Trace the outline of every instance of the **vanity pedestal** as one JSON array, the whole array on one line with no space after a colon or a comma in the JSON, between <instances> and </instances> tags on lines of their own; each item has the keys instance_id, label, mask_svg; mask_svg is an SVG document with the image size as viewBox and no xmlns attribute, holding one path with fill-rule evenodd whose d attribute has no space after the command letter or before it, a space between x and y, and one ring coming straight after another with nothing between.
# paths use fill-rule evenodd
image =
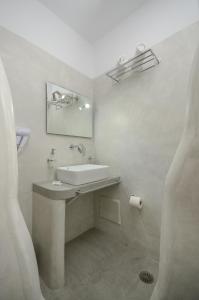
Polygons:
<instances>
[{"instance_id":1,"label":"vanity pedestal","mask_svg":"<svg viewBox=\"0 0 199 300\"><path fill-rule=\"evenodd\" d=\"M54 185L50 182L37 183L33 184L33 240L38 261L39 269L42 278L48 287L52 289L55 289L63 287L65 283L65 257L64 253L65 243L65 212L66 206L74 197L118 184L120 181L120 177L112 177L103 180L77 186L67 184L63 184L59 186ZM78 199L74 200L78 202Z\"/></svg>"}]
</instances>

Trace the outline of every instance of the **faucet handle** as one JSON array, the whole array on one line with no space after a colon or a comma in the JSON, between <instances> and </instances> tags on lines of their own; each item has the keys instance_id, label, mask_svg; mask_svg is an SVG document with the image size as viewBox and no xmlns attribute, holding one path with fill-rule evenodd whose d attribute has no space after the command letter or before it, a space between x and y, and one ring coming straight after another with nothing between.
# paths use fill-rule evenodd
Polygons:
<instances>
[{"instance_id":1,"label":"faucet handle","mask_svg":"<svg viewBox=\"0 0 199 300\"><path fill-rule=\"evenodd\" d=\"M80 143L78 146L78 151L84 156L86 153L86 146L85 148L84 144Z\"/></svg>"},{"instance_id":2,"label":"faucet handle","mask_svg":"<svg viewBox=\"0 0 199 300\"><path fill-rule=\"evenodd\" d=\"M77 145L71 144L69 145L69 149L74 150L76 148L79 152L81 154L84 156L86 152L86 147L81 143Z\"/></svg>"}]
</instances>

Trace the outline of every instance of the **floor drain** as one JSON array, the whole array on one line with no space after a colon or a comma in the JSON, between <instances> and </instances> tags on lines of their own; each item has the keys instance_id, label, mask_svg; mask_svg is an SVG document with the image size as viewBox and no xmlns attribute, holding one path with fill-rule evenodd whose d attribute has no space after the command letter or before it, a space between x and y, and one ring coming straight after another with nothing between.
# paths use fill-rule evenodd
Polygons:
<instances>
[{"instance_id":1,"label":"floor drain","mask_svg":"<svg viewBox=\"0 0 199 300\"><path fill-rule=\"evenodd\" d=\"M140 271L139 277L141 281L147 284L152 284L154 282L154 278L152 274L150 272L146 271L142 271L141 273Z\"/></svg>"}]
</instances>

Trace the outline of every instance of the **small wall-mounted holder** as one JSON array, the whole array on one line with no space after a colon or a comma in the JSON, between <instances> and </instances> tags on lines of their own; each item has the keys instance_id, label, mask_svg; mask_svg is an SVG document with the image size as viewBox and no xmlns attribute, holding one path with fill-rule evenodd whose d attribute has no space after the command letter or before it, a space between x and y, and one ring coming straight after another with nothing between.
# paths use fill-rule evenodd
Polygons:
<instances>
[{"instance_id":1,"label":"small wall-mounted holder","mask_svg":"<svg viewBox=\"0 0 199 300\"><path fill-rule=\"evenodd\" d=\"M17 152L20 153L22 151L28 140L30 136L31 130L28 128L17 128L16 131L16 136Z\"/></svg>"},{"instance_id":2,"label":"small wall-mounted holder","mask_svg":"<svg viewBox=\"0 0 199 300\"><path fill-rule=\"evenodd\" d=\"M142 210L143 206L143 200L141 199L142 198L134 195L130 195L129 204L129 205L138 209L138 210Z\"/></svg>"},{"instance_id":3,"label":"small wall-mounted holder","mask_svg":"<svg viewBox=\"0 0 199 300\"><path fill-rule=\"evenodd\" d=\"M141 54L145 52L147 48L145 44L141 42L142 43L138 43L136 46L136 53L134 54L138 55Z\"/></svg>"}]
</instances>

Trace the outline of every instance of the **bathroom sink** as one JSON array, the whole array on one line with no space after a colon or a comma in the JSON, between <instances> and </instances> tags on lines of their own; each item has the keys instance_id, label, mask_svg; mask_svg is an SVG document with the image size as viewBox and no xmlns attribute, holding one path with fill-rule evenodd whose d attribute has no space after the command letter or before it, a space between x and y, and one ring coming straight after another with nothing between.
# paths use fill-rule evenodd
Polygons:
<instances>
[{"instance_id":1,"label":"bathroom sink","mask_svg":"<svg viewBox=\"0 0 199 300\"><path fill-rule=\"evenodd\" d=\"M65 183L68 183L74 185L79 185L91 182L102 180L109 177L110 175L109 176L110 167L105 165L85 164L81 164L83 165L77 165L61 167L57 168L57 179Z\"/></svg>"}]
</instances>

